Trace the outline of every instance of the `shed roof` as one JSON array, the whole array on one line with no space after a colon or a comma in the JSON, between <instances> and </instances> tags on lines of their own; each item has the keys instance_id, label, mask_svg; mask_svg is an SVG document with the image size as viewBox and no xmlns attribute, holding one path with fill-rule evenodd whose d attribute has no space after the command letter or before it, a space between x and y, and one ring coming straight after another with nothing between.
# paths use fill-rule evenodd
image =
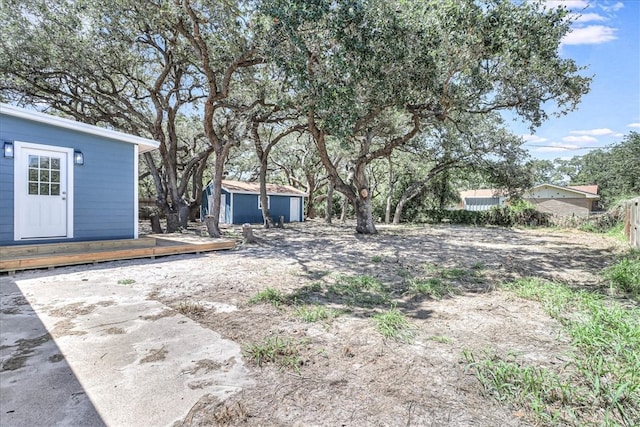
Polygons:
<instances>
[{"instance_id":1,"label":"shed roof","mask_svg":"<svg viewBox=\"0 0 640 427\"><path fill-rule=\"evenodd\" d=\"M0 115L6 115L46 124L62 128L70 129L79 132L137 145L139 146L139 154L159 148L159 142L153 140L88 124L44 113L26 109L7 104L0 103Z\"/></svg>"},{"instance_id":2,"label":"shed roof","mask_svg":"<svg viewBox=\"0 0 640 427\"><path fill-rule=\"evenodd\" d=\"M498 189L474 189L468 190L460 191L460 199L471 198L491 198L500 197L504 195L504 190Z\"/></svg>"},{"instance_id":3,"label":"shed roof","mask_svg":"<svg viewBox=\"0 0 640 427\"><path fill-rule=\"evenodd\" d=\"M231 193L258 194L260 193L259 182L247 182L228 180L223 180L222 185L223 189ZM272 195L306 196L306 193L291 186L267 183L267 194Z\"/></svg>"}]
</instances>

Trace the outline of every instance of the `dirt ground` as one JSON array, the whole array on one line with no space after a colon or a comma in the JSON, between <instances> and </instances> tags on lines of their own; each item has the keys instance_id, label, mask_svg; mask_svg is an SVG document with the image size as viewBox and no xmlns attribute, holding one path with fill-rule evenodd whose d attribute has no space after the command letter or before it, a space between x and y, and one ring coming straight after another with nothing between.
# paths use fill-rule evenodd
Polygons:
<instances>
[{"instance_id":1,"label":"dirt ground","mask_svg":"<svg viewBox=\"0 0 640 427\"><path fill-rule=\"evenodd\" d=\"M206 397L194 406L181 425L326 426L530 426L534 422L516 408L509 408L483 395L476 378L467 370L463 352L510 354L538 366L561 366L570 347L557 322L547 316L536 303L519 299L497 287L500 282L530 275L560 281L576 286L602 287L598 273L612 261L612 256L622 245L604 236L580 232L448 226L427 226L379 227L380 234L372 236L355 235L351 224L327 226L313 221L270 230L253 229L259 243L241 245L235 250L172 262L170 268L162 261L146 266L144 275L135 277L154 285L149 297L188 314L190 318L247 348L277 337L300 351L298 368L282 367L270 362L258 367L245 355L256 384L222 402ZM391 297L384 303L350 299L335 290L340 277L363 275L379 279ZM412 338L402 341L386 339L376 330L372 316L394 305L407 316L412 328ZM410 283L414 279L438 276L454 290L441 299L410 291ZM297 306L314 304L339 310L342 315L330 320L308 323L296 316ZM249 299L269 287L295 297L294 303L252 304ZM226 232L239 236L237 228Z\"/></svg>"},{"instance_id":2,"label":"dirt ground","mask_svg":"<svg viewBox=\"0 0 640 427\"><path fill-rule=\"evenodd\" d=\"M379 235L368 236L356 235L353 224L326 225L312 221L300 224L287 224L284 229L253 229L258 243L242 243L240 227L225 228L226 235L239 240L236 250L144 260L123 261L59 269L83 281L114 280L167 307L158 316L174 316L178 311L244 348L243 362L249 371L249 385L223 399L205 394L176 426L521 426L536 425L525 413L484 396L478 381L468 369L463 353L513 355L533 365L563 369L570 347L559 325L534 302L522 300L499 288L499 283L521 277L534 276L592 288L603 286L598 274L624 245L604 236L574 231L489 228L457 226L379 226ZM385 339L377 330L373 316L395 307L409 319L411 336L403 340ZM295 366L281 366L277 363L256 364L249 349L264 345L268 339L287 344L294 354ZM334 309L338 317L307 323L298 315L301 306ZM359 293L347 293L345 278L363 278L380 283L383 295L362 288ZM440 299L415 290L411 284L428 283L431 278L446 286L449 292ZM268 287L280 291L287 299L279 304L251 303L251 299ZM199 234L205 229L194 226L185 232Z\"/></svg>"}]
</instances>

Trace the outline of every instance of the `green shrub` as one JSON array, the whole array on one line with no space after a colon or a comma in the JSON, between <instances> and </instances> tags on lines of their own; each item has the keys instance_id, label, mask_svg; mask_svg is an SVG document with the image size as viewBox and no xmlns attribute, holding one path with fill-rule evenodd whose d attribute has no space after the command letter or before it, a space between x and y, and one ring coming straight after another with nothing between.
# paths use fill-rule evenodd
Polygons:
<instances>
[{"instance_id":1,"label":"green shrub","mask_svg":"<svg viewBox=\"0 0 640 427\"><path fill-rule=\"evenodd\" d=\"M640 259L635 259L631 256L619 261L615 264L605 269L603 272L604 277L609 280L612 287L631 294L636 297L640 296Z\"/></svg>"},{"instance_id":2,"label":"green shrub","mask_svg":"<svg viewBox=\"0 0 640 427\"><path fill-rule=\"evenodd\" d=\"M519 202L509 206L496 206L486 211L448 210L429 210L425 211L423 220L430 223L439 223L445 220L453 224L476 225L492 225L510 227L515 225L530 226L546 226L550 225L552 215L538 211L531 205L523 202Z\"/></svg>"}]
</instances>

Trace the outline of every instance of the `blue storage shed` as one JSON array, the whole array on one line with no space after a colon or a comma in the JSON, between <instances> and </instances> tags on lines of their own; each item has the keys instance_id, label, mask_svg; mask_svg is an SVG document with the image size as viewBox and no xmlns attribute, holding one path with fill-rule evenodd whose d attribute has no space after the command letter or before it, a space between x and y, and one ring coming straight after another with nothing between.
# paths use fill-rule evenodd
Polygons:
<instances>
[{"instance_id":1,"label":"blue storage shed","mask_svg":"<svg viewBox=\"0 0 640 427\"><path fill-rule=\"evenodd\" d=\"M222 180L221 205L219 222L229 224L262 223L263 221L260 199L259 183L255 183L227 180ZM271 216L277 221L280 216L284 217L284 222L299 222L304 220L304 200L306 193L290 186L274 184L267 184L268 206ZM212 209L213 201L213 186L210 182L203 190L201 213L202 221Z\"/></svg>"},{"instance_id":2,"label":"blue storage shed","mask_svg":"<svg viewBox=\"0 0 640 427\"><path fill-rule=\"evenodd\" d=\"M0 143L4 151L0 158L0 245L52 243L138 238L138 155L159 147L155 141L5 104L0 104Z\"/></svg>"}]
</instances>

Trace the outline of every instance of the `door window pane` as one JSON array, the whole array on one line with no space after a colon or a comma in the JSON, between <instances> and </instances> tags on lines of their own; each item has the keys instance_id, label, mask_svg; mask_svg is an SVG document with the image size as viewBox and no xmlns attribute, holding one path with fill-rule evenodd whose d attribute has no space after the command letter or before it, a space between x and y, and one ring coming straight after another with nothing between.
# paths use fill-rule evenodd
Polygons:
<instances>
[{"instance_id":1,"label":"door window pane","mask_svg":"<svg viewBox=\"0 0 640 427\"><path fill-rule=\"evenodd\" d=\"M38 195L38 184L36 183L29 183L29 195Z\"/></svg>"},{"instance_id":2,"label":"door window pane","mask_svg":"<svg viewBox=\"0 0 640 427\"><path fill-rule=\"evenodd\" d=\"M29 165L28 172L28 194L33 195L60 195L61 189L61 158L45 156L30 155L28 158Z\"/></svg>"}]
</instances>

